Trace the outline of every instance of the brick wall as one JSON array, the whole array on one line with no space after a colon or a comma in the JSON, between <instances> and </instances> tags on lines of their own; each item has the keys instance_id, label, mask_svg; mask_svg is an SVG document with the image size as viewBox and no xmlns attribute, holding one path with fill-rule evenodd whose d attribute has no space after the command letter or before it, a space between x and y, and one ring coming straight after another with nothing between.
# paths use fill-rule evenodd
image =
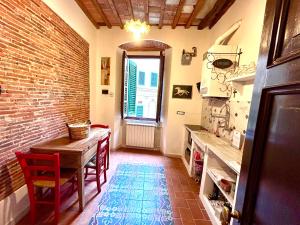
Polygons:
<instances>
[{"instance_id":1,"label":"brick wall","mask_svg":"<svg viewBox=\"0 0 300 225\"><path fill-rule=\"evenodd\" d=\"M0 0L0 85L8 91L0 96L0 200L24 184L23 177L14 155L15 150L27 151L34 144L53 138L66 132L65 122L86 121L89 117L89 44L82 38L40 0Z\"/></svg>"}]
</instances>

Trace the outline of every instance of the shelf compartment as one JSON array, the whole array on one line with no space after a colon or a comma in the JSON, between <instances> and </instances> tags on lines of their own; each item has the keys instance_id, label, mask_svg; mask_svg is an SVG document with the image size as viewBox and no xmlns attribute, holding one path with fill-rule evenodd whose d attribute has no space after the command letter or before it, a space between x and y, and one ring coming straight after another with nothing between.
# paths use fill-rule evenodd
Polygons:
<instances>
[{"instance_id":1,"label":"shelf compartment","mask_svg":"<svg viewBox=\"0 0 300 225\"><path fill-rule=\"evenodd\" d=\"M220 177L223 175L217 174L216 175L216 171L212 169L215 169L219 170L219 168L211 168L211 169L207 169L207 173L212 180L221 192L231 205L233 205L234 200L232 195L229 193L224 191L219 184L217 177L220 176ZM232 181L236 182L236 178L235 180L230 174L226 174L231 178Z\"/></svg>"},{"instance_id":2,"label":"shelf compartment","mask_svg":"<svg viewBox=\"0 0 300 225\"><path fill-rule=\"evenodd\" d=\"M226 80L228 82L241 82L239 83L254 81L256 73L249 73L251 74L246 74L231 78Z\"/></svg>"},{"instance_id":3,"label":"shelf compartment","mask_svg":"<svg viewBox=\"0 0 300 225\"><path fill-rule=\"evenodd\" d=\"M210 219L211 219L214 225L221 225L221 221L217 218L215 214L215 210L211 204L210 201L207 196L204 195L202 198L203 202L204 200L204 206L205 204L208 215L210 215Z\"/></svg>"}]
</instances>

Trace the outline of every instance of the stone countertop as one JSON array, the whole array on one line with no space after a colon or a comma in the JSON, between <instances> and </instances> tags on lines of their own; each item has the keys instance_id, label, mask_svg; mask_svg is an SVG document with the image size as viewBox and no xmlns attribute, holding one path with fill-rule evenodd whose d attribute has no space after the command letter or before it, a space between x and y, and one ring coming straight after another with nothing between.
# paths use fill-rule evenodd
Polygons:
<instances>
[{"instance_id":1,"label":"stone countertop","mask_svg":"<svg viewBox=\"0 0 300 225\"><path fill-rule=\"evenodd\" d=\"M184 126L190 131L192 132L195 131L205 130L205 128L200 125L192 124L185 124Z\"/></svg>"},{"instance_id":2,"label":"stone countertop","mask_svg":"<svg viewBox=\"0 0 300 225\"><path fill-rule=\"evenodd\" d=\"M240 173L240 170L242 158L242 154L243 154L242 150L238 150L233 147L226 141L222 140L222 139L217 137L213 134L206 131L195 131L193 132L192 133L192 138L195 142L196 143L200 145L206 145L207 147L207 151L209 151L213 153L233 170L238 174Z\"/></svg>"}]
</instances>

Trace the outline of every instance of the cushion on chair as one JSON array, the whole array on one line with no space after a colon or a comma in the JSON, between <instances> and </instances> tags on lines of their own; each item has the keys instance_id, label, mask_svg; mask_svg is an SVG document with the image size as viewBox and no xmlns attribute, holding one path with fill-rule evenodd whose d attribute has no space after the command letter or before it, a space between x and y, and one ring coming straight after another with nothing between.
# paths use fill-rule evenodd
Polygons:
<instances>
[{"instance_id":1,"label":"cushion on chair","mask_svg":"<svg viewBox=\"0 0 300 225\"><path fill-rule=\"evenodd\" d=\"M60 185L63 185L68 182L71 178L75 176L76 170L74 169L61 169L60 172ZM55 181L39 180L37 180L33 182L34 186L41 187L47 187L51 188L55 187ZM46 174L45 174L46 176L48 175Z\"/></svg>"}]
</instances>

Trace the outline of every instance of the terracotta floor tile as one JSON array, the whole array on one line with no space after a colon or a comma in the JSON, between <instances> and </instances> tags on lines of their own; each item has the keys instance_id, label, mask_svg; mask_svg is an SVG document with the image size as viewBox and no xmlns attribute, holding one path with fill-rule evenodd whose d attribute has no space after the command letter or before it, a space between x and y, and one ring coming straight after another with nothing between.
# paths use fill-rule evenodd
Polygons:
<instances>
[{"instance_id":1,"label":"terracotta floor tile","mask_svg":"<svg viewBox=\"0 0 300 225\"><path fill-rule=\"evenodd\" d=\"M173 218L181 218L179 208L174 207L173 209L172 207L173 214Z\"/></svg>"},{"instance_id":2,"label":"terracotta floor tile","mask_svg":"<svg viewBox=\"0 0 300 225\"><path fill-rule=\"evenodd\" d=\"M207 225L211 222L203 220L193 220L197 212L201 208L200 212L206 220L209 220L207 214L198 198L199 186L193 179L189 177L181 160L182 159L165 157L158 151L137 150L131 149L122 149L117 151L112 151L110 159L110 168L107 173L108 179L108 183L118 164L122 162L134 163L138 162L163 164L165 168L168 190L173 211L175 225L193 225L197 224L202 225ZM96 182L86 182L85 186L86 206L83 212L80 213L78 209L78 199L77 190L75 187L75 192L70 192L69 187L66 187L62 190L63 194L61 206L61 214L60 225L87 225L98 208L98 203L106 190L107 184L103 184L101 193L99 195L96 190ZM50 207L38 207L38 213L37 224L42 225L47 225L52 223L53 219L53 209ZM30 225L29 215L26 215L17 225ZM194 205L198 203L199 209Z\"/></svg>"},{"instance_id":3,"label":"terracotta floor tile","mask_svg":"<svg viewBox=\"0 0 300 225\"><path fill-rule=\"evenodd\" d=\"M202 212L204 216L204 217L206 220L210 220L208 215L205 209L203 209Z\"/></svg>"},{"instance_id":4,"label":"terracotta floor tile","mask_svg":"<svg viewBox=\"0 0 300 225\"><path fill-rule=\"evenodd\" d=\"M176 218L175 220L174 218L174 225L183 225L183 224L180 218Z\"/></svg>"},{"instance_id":5,"label":"terracotta floor tile","mask_svg":"<svg viewBox=\"0 0 300 225\"><path fill-rule=\"evenodd\" d=\"M210 221L206 220L200 220L196 219L198 220L194 220L195 225L212 225L212 223Z\"/></svg>"},{"instance_id":6,"label":"terracotta floor tile","mask_svg":"<svg viewBox=\"0 0 300 225\"><path fill-rule=\"evenodd\" d=\"M179 209L180 213L181 219L183 223L193 223L193 219L191 211L189 208L181 208Z\"/></svg>"},{"instance_id":7,"label":"terracotta floor tile","mask_svg":"<svg viewBox=\"0 0 300 225\"><path fill-rule=\"evenodd\" d=\"M176 198L172 200L171 199L171 203L173 207L182 208L188 208L188 207L187 203L185 199L178 199Z\"/></svg>"},{"instance_id":8,"label":"terracotta floor tile","mask_svg":"<svg viewBox=\"0 0 300 225\"><path fill-rule=\"evenodd\" d=\"M195 219L203 219L205 218L203 214L196 201L194 200L186 200L188 204L192 214L194 220Z\"/></svg>"}]
</instances>

